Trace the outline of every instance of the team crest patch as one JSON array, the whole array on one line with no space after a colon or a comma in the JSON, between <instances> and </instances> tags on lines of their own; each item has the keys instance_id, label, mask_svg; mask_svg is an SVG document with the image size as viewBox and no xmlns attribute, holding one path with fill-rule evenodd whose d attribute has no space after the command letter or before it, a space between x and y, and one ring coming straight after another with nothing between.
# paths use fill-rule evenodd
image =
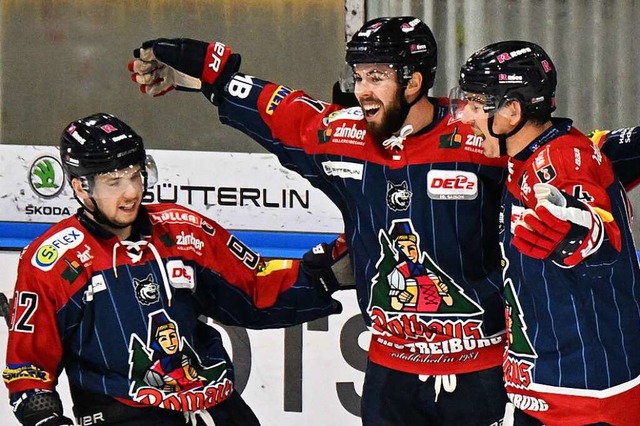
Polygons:
<instances>
[{"instance_id":1,"label":"team crest patch","mask_svg":"<svg viewBox=\"0 0 640 426\"><path fill-rule=\"evenodd\" d=\"M153 277L150 273L147 277L142 280L139 280L133 277L133 281L135 288L135 292L137 300L143 305L150 305L159 301L160 297L159 292L159 284L153 281Z\"/></svg>"},{"instance_id":2,"label":"team crest patch","mask_svg":"<svg viewBox=\"0 0 640 426\"><path fill-rule=\"evenodd\" d=\"M386 198L387 204L390 209L394 211L406 211L410 205L412 193L408 188L408 184L405 180L402 183L397 185L391 182L387 182L387 191Z\"/></svg>"}]
</instances>

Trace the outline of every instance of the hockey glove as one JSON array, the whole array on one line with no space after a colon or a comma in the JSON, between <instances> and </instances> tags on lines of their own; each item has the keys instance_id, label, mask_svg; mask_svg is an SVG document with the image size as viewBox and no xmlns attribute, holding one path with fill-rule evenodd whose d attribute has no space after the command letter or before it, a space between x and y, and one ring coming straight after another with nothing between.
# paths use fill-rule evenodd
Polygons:
<instances>
[{"instance_id":1,"label":"hockey glove","mask_svg":"<svg viewBox=\"0 0 640 426\"><path fill-rule=\"evenodd\" d=\"M11 405L16 416L22 426L49 426L72 425L74 424L72 420L63 416L63 409L61 401L57 392L46 390L36 389L16 395L11 395Z\"/></svg>"},{"instance_id":2,"label":"hockey glove","mask_svg":"<svg viewBox=\"0 0 640 426\"><path fill-rule=\"evenodd\" d=\"M303 255L302 262L303 271L311 277L312 282L328 294L344 289L355 288L355 281L353 275L351 262L348 255L346 241L342 234L335 240L331 244L323 243L317 245Z\"/></svg>"},{"instance_id":3,"label":"hockey glove","mask_svg":"<svg viewBox=\"0 0 640 426\"><path fill-rule=\"evenodd\" d=\"M599 248L604 236L602 219L591 207L572 196L562 192L552 185L542 183L534 184L534 192L537 200L537 204L534 210L528 209L515 226L512 244L523 254L538 259L544 259L549 258L561 267L571 267L576 265Z\"/></svg>"},{"instance_id":4,"label":"hockey glove","mask_svg":"<svg viewBox=\"0 0 640 426\"><path fill-rule=\"evenodd\" d=\"M145 41L140 48L133 51L135 59L129 62L129 69L132 73L132 80L139 84L142 92L154 96L160 96L173 89L188 91L202 91L212 103L216 104L216 94L239 68L241 59L239 54L232 54L230 48L219 42L206 42L186 38L172 39L159 39Z\"/></svg>"}]
</instances>

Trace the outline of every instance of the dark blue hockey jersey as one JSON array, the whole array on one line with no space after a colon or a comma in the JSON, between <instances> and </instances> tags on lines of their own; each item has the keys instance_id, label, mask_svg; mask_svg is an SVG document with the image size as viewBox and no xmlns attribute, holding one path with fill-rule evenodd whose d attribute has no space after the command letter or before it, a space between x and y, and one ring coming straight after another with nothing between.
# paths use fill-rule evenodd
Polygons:
<instances>
[{"instance_id":1,"label":"dark blue hockey jersey","mask_svg":"<svg viewBox=\"0 0 640 426\"><path fill-rule=\"evenodd\" d=\"M283 327L308 321L340 311L339 304L317 289L300 269L299 260L273 260L266 262L214 221L175 204L156 204L143 207L134 228L141 235L134 241L121 241L79 214L55 225L25 249L21 256L12 307L12 318L8 341L7 362L3 378L12 396L31 389L54 389L63 367L73 388L113 397L129 405L148 405L181 411L195 411L210 407L226 399L233 390L233 367L216 329L206 324L208 317L226 324L252 328Z\"/></svg>"},{"instance_id":2,"label":"dark blue hockey jersey","mask_svg":"<svg viewBox=\"0 0 640 426\"><path fill-rule=\"evenodd\" d=\"M629 205L623 185L615 178L609 161L589 139L571 127L571 120L560 120L510 161L507 185L503 200L503 229L501 241L505 256L504 276L509 336L509 348L504 365L505 378L509 397L516 406L547 424L580 425L602 422L618 425L636 425L640 416L640 302L640 270L629 226ZM572 268L560 267L550 259L538 260L521 254L512 244L514 226L526 208L535 208L536 202L532 189L539 182L547 183L585 202L601 217L606 235L599 249ZM628 183L632 181L630 175L625 175Z\"/></svg>"},{"instance_id":3,"label":"dark blue hockey jersey","mask_svg":"<svg viewBox=\"0 0 640 426\"><path fill-rule=\"evenodd\" d=\"M506 161L484 157L480 138L466 125L452 120L447 111L448 101L431 99L437 106L433 124L405 139L403 151L386 150L369 135L360 107L345 109L316 100L301 92L237 72L217 98L221 121L246 133L279 158L283 165L299 173L327 195L341 210L353 265L359 305L373 333L369 354L370 359L387 367L417 374L453 374L479 370L500 365L504 348L504 324L498 233L499 201Z\"/></svg>"}]
</instances>

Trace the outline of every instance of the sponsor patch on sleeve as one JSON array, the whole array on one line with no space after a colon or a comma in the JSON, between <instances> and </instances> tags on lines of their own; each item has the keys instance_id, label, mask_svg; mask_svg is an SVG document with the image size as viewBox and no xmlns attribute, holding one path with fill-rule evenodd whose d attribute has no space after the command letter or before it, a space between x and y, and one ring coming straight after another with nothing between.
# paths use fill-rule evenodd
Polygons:
<instances>
[{"instance_id":1,"label":"sponsor patch on sleeve","mask_svg":"<svg viewBox=\"0 0 640 426\"><path fill-rule=\"evenodd\" d=\"M282 101L287 96L292 93L292 89L285 86L279 86L273 93L267 105L266 112L268 115L272 115L277 107Z\"/></svg>"},{"instance_id":2,"label":"sponsor patch on sleeve","mask_svg":"<svg viewBox=\"0 0 640 426\"><path fill-rule=\"evenodd\" d=\"M3 379L6 384L17 380L23 379L36 380L43 382L51 382L50 374L37 365L29 364L8 364L3 373Z\"/></svg>"},{"instance_id":3,"label":"sponsor patch on sleeve","mask_svg":"<svg viewBox=\"0 0 640 426\"><path fill-rule=\"evenodd\" d=\"M52 269L59 258L68 250L76 247L84 240L84 234L73 226L62 230L48 238L39 246L31 260L32 265L44 271L48 271Z\"/></svg>"}]
</instances>

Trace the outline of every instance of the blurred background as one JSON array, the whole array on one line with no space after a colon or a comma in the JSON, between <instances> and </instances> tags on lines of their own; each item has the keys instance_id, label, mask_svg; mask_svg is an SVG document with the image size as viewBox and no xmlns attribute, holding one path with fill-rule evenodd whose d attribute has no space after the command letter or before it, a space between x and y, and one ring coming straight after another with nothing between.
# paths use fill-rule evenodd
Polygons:
<instances>
[{"instance_id":1,"label":"blurred background","mask_svg":"<svg viewBox=\"0 0 640 426\"><path fill-rule=\"evenodd\" d=\"M205 40L219 39L243 55L243 72L302 89L319 99L330 100L331 87L342 68L345 37L368 18L393 15L417 15L430 25L439 44L439 67L433 94L444 97L456 82L459 67L472 52L489 43L509 38L526 39L539 43L550 53L559 71L556 115L573 117L577 127L586 132L596 128L616 129L640 123L636 99L640 90L639 58L634 47L640 33L640 1L631 0L412 0L80 0L2 0L0 29L0 144L55 145L64 126L73 119L100 111L114 113L132 125L144 138L149 148L251 152L264 152L241 133L219 125L215 109L200 95L174 92L157 100L141 94L130 80L127 65L132 51L145 40L160 37L187 37ZM632 193L634 205L639 206L638 194ZM640 227L633 225L636 238Z\"/></svg>"}]
</instances>

